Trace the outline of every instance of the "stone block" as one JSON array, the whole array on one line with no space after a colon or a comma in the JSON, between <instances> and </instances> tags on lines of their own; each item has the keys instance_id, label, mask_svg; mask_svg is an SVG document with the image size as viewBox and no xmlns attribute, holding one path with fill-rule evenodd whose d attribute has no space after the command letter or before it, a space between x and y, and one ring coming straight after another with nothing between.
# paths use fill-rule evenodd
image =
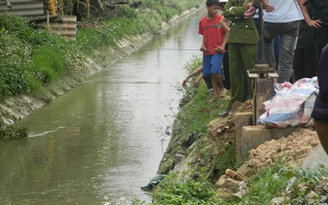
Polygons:
<instances>
[{"instance_id":1,"label":"stone block","mask_svg":"<svg viewBox=\"0 0 328 205\"><path fill-rule=\"evenodd\" d=\"M282 137L288 137L296 128L291 127L289 128L282 129L266 128L262 125L258 125L254 126L243 126L242 130L241 139L241 147L240 158L245 160L248 156L248 152L252 149L254 149L265 142L265 141L269 141L273 139L278 139Z\"/></svg>"},{"instance_id":2,"label":"stone block","mask_svg":"<svg viewBox=\"0 0 328 205\"><path fill-rule=\"evenodd\" d=\"M307 156L304 160L302 167L303 168L305 169L308 168L312 170L318 170L322 169L328 172L328 156L323 148L321 144L318 145L318 146L313 149L311 153L307 155Z\"/></svg>"},{"instance_id":3,"label":"stone block","mask_svg":"<svg viewBox=\"0 0 328 205\"><path fill-rule=\"evenodd\" d=\"M236 159L237 161L241 160L242 141L242 129L245 125L246 126L252 125L253 121L253 113L251 112L239 112L235 114L235 121L236 139Z\"/></svg>"},{"instance_id":4,"label":"stone block","mask_svg":"<svg viewBox=\"0 0 328 205\"><path fill-rule=\"evenodd\" d=\"M254 112L253 119L253 125L258 125L257 121L260 116L265 112L264 103L265 102L271 99L273 95L273 79L271 78L256 78L255 81L255 85L253 97L254 97L253 106L253 114Z\"/></svg>"}]
</instances>

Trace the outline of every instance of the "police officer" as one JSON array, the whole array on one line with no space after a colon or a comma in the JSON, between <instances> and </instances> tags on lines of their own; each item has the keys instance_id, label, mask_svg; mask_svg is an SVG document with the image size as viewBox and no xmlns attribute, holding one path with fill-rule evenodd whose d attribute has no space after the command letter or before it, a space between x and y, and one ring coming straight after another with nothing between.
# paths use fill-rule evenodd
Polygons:
<instances>
[{"instance_id":1,"label":"police officer","mask_svg":"<svg viewBox=\"0 0 328 205\"><path fill-rule=\"evenodd\" d=\"M255 63L257 54L258 34L255 24L254 20L251 18L244 18L244 13L246 9L246 5L252 1L250 0L229 0L224 8L223 16L231 22L230 30L229 43L229 67L230 75L231 97L226 110L222 113L219 114L219 117L226 117L229 113L231 109L234 102L238 101L243 103L243 97L244 81L248 81L249 85L249 78L243 74L249 69L254 68ZM249 86L249 94L252 95L252 86Z\"/></svg>"}]
</instances>

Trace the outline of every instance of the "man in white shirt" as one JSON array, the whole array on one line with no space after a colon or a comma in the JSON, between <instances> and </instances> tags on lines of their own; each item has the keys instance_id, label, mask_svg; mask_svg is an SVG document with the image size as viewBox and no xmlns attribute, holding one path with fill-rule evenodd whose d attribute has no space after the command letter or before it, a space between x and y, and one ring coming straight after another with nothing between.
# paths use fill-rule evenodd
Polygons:
<instances>
[{"instance_id":1,"label":"man in white shirt","mask_svg":"<svg viewBox=\"0 0 328 205\"><path fill-rule=\"evenodd\" d=\"M273 45L273 40L276 36L280 36L279 62L278 79L278 83L289 81L291 73L292 65L293 61L295 44L297 39L299 30L300 20L303 20L303 16L299 6L296 0L253 0L251 4L246 8L248 9L245 13L245 19L251 16L255 13L256 5L260 2L262 2L264 6L263 29L263 49L265 62L269 64L270 67L275 67L275 61Z\"/></svg>"}]
</instances>

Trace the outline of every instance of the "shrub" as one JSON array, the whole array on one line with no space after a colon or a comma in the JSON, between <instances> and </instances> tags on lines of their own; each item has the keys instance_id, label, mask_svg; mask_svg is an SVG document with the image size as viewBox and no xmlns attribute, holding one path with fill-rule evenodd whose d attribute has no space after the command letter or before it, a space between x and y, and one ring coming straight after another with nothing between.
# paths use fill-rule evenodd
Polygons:
<instances>
[{"instance_id":1,"label":"shrub","mask_svg":"<svg viewBox=\"0 0 328 205\"><path fill-rule=\"evenodd\" d=\"M28 67L31 63L29 57L32 49L31 46L25 43L15 35L9 33L6 31L0 35L0 72L1 80L0 84L1 92L1 98L11 95L17 95L23 92L29 91L29 86L26 78L27 72L24 67Z\"/></svg>"},{"instance_id":2,"label":"shrub","mask_svg":"<svg viewBox=\"0 0 328 205\"><path fill-rule=\"evenodd\" d=\"M128 18L132 19L137 18L138 14L137 10L134 9L127 5L123 5L118 7L117 15L124 18Z\"/></svg>"},{"instance_id":3,"label":"shrub","mask_svg":"<svg viewBox=\"0 0 328 205\"><path fill-rule=\"evenodd\" d=\"M178 173L171 174L166 177L158 186L154 192L153 203L151 204L186 204L190 205L207 204L220 204L212 198L217 192L213 184L208 181L206 177L206 170L204 169L199 172L189 171L192 173L184 173L184 175L188 177L179 176ZM189 177L191 175L194 177Z\"/></svg>"},{"instance_id":4,"label":"shrub","mask_svg":"<svg viewBox=\"0 0 328 205\"><path fill-rule=\"evenodd\" d=\"M36 79L38 79L43 83L47 83L52 82L55 78L64 74L65 69L65 65L61 57L58 52L57 52L52 48L48 46L43 46L45 47L41 47L35 51L31 57L31 59L33 62L34 67L32 71L35 75Z\"/></svg>"}]
</instances>

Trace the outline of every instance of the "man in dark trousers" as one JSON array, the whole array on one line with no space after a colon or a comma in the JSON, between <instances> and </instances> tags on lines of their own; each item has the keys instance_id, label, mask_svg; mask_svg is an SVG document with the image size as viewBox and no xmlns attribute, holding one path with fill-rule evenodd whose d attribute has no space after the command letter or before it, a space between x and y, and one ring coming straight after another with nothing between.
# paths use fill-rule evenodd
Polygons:
<instances>
[{"instance_id":1,"label":"man in dark trousers","mask_svg":"<svg viewBox=\"0 0 328 205\"><path fill-rule=\"evenodd\" d=\"M258 35L254 20L250 18L245 20L244 13L246 9L246 5L252 1L250 0L243 1L241 0L228 0L228 1L224 8L223 16L231 22L230 30L229 43L229 64L231 91L231 98L225 111L219 114L219 117L226 117L229 113L233 105L236 101L243 102L244 81L247 81L249 84L249 78L245 77L245 74L249 69L254 68L257 53ZM252 94L252 91L248 93Z\"/></svg>"},{"instance_id":2,"label":"man in dark trousers","mask_svg":"<svg viewBox=\"0 0 328 205\"><path fill-rule=\"evenodd\" d=\"M256 5L261 2L264 6L263 25L263 49L265 62L271 67L275 67L276 65L273 49L273 39L277 36L279 36L280 40L279 56L278 83L288 82L290 80L294 54L294 49L299 30L300 21L303 20L303 16L299 6L295 0L252 0L252 4L248 5L245 13L245 17L249 17L254 15L256 9Z\"/></svg>"},{"instance_id":3,"label":"man in dark trousers","mask_svg":"<svg viewBox=\"0 0 328 205\"><path fill-rule=\"evenodd\" d=\"M305 22L310 26L316 28L315 32L316 44L316 49L317 59L319 59L321 55L321 51L324 46L328 43L328 0L297 0L300 5L301 10L304 17ZM309 3L310 4L312 15L310 16L308 11L306 7Z\"/></svg>"},{"instance_id":4,"label":"man in dark trousers","mask_svg":"<svg viewBox=\"0 0 328 205\"><path fill-rule=\"evenodd\" d=\"M314 120L315 125L318 136L321 143L323 147L328 155L328 67L328 14L328 0L298 0L304 17L305 22L310 26L316 28L315 33L316 31L316 48L317 58L319 61L316 72L318 77L319 85L319 94L318 94L315 102L313 111L311 116ZM310 16L306 8L306 4L311 4L312 17Z\"/></svg>"},{"instance_id":5,"label":"man in dark trousers","mask_svg":"<svg viewBox=\"0 0 328 205\"><path fill-rule=\"evenodd\" d=\"M319 93L317 96L311 116L314 120L315 125L318 136L321 143L323 147L327 154L328 154L328 43L322 50L320 59L318 65L317 69L317 73L319 84Z\"/></svg>"},{"instance_id":6,"label":"man in dark trousers","mask_svg":"<svg viewBox=\"0 0 328 205\"><path fill-rule=\"evenodd\" d=\"M315 28L308 25L305 20L302 20L300 24L299 33L295 51L294 52L293 66L294 74L294 80L296 81L302 78L311 78L316 75L317 60L316 53L315 32ZM310 4L308 4L307 9L310 15L312 13L311 9Z\"/></svg>"}]
</instances>

